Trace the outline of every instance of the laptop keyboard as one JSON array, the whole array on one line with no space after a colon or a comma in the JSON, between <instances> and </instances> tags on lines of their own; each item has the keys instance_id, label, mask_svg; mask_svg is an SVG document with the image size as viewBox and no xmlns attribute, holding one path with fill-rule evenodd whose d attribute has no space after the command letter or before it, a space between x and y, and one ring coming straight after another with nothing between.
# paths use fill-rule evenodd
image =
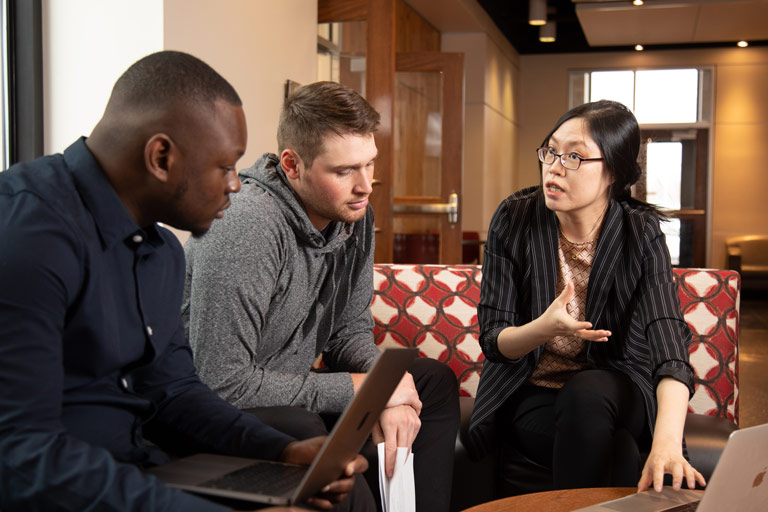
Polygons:
<instances>
[{"instance_id":1,"label":"laptop keyboard","mask_svg":"<svg viewBox=\"0 0 768 512\"><path fill-rule=\"evenodd\" d=\"M667 512L695 512L699 505L700 501L696 501L678 506L664 509Z\"/></svg>"},{"instance_id":2,"label":"laptop keyboard","mask_svg":"<svg viewBox=\"0 0 768 512\"><path fill-rule=\"evenodd\" d=\"M306 472L307 467L278 464L266 462L258 462L208 481L200 485L204 487L262 494L274 496L288 496L297 488Z\"/></svg>"}]
</instances>

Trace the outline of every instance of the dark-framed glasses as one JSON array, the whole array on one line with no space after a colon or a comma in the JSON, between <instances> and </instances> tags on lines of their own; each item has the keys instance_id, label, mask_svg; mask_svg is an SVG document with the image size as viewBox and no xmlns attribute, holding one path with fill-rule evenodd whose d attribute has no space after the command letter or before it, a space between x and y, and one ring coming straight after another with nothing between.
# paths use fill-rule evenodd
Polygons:
<instances>
[{"instance_id":1,"label":"dark-framed glasses","mask_svg":"<svg viewBox=\"0 0 768 512\"><path fill-rule=\"evenodd\" d=\"M582 162L599 161L605 160L602 158L584 158L575 153L557 154L553 148L549 147L541 147L536 149L539 160L543 163L550 165L554 163L558 157L562 165L565 169L572 170L578 170Z\"/></svg>"}]
</instances>

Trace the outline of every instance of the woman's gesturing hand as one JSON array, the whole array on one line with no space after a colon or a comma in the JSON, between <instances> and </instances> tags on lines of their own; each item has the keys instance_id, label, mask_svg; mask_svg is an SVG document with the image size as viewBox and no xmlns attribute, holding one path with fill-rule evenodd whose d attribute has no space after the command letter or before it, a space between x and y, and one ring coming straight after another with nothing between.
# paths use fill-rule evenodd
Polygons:
<instances>
[{"instance_id":1,"label":"woman's gesturing hand","mask_svg":"<svg viewBox=\"0 0 768 512\"><path fill-rule=\"evenodd\" d=\"M572 299L575 292L573 283L569 281L559 296L551 304L541 317L542 323L549 331L549 338L556 336L575 336L590 341L603 342L607 341L612 332L606 330L593 330L590 322L575 320L568 312L566 308L568 302Z\"/></svg>"}]
</instances>

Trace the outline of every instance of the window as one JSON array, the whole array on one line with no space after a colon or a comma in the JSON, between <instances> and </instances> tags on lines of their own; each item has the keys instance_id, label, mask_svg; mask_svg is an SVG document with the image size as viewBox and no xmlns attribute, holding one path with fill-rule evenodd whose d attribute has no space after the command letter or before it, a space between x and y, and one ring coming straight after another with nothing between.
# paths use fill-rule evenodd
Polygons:
<instances>
[{"instance_id":1,"label":"window","mask_svg":"<svg viewBox=\"0 0 768 512\"><path fill-rule=\"evenodd\" d=\"M640 124L653 123L692 123L698 121L698 91L699 69L673 69L671 70L652 70L636 71L635 76L635 104L633 109Z\"/></svg>"},{"instance_id":2,"label":"window","mask_svg":"<svg viewBox=\"0 0 768 512\"><path fill-rule=\"evenodd\" d=\"M707 227L709 220L709 178L708 151L711 126L712 98L712 70L707 68L653 69L645 70L577 71L571 73L571 106L601 99L609 99L621 102L633 111L640 125L642 142L640 162L645 172L633 189L633 196L658 206L669 215L670 221L662 223L673 264L688 267L706 267Z\"/></svg>"},{"instance_id":3,"label":"window","mask_svg":"<svg viewBox=\"0 0 768 512\"><path fill-rule=\"evenodd\" d=\"M0 4L0 84L2 88L2 93L0 111L2 118L0 129L0 171L9 168L8 150L9 144L9 111L8 107L9 103L8 86L8 32L7 28L8 22L8 4L6 0L2 0Z\"/></svg>"},{"instance_id":4,"label":"window","mask_svg":"<svg viewBox=\"0 0 768 512\"><path fill-rule=\"evenodd\" d=\"M367 21L352 21L348 22L318 23L317 79L339 82L355 90L365 97L366 91L365 77L366 73L366 63Z\"/></svg>"},{"instance_id":5,"label":"window","mask_svg":"<svg viewBox=\"0 0 768 512\"><path fill-rule=\"evenodd\" d=\"M43 155L42 102L42 31L41 0L1 0L2 4L3 58L2 66L3 80L3 168L20 161L31 160Z\"/></svg>"},{"instance_id":6,"label":"window","mask_svg":"<svg viewBox=\"0 0 768 512\"><path fill-rule=\"evenodd\" d=\"M317 66L317 81L339 81L340 29L340 23L319 23L318 28Z\"/></svg>"},{"instance_id":7,"label":"window","mask_svg":"<svg viewBox=\"0 0 768 512\"><path fill-rule=\"evenodd\" d=\"M712 77L712 70L705 68L690 68L686 69L666 69L575 72L571 74L571 107L582 103L604 99L614 100L622 103L633 111L640 124L677 124L709 122L711 117L710 101Z\"/></svg>"}]
</instances>

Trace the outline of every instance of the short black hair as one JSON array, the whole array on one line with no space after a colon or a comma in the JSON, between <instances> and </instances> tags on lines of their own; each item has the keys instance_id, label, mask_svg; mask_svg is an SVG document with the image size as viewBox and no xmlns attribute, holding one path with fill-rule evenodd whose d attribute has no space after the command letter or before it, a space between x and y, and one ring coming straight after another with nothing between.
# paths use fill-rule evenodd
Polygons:
<instances>
[{"instance_id":1,"label":"short black hair","mask_svg":"<svg viewBox=\"0 0 768 512\"><path fill-rule=\"evenodd\" d=\"M241 106L242 102L234 88L217 72L210 66L198 58L186 53L177 51L161 51L142 58L129 67L115 83L112 93L112 98L137 108L162 108L179 101L199 106L212 105L218 100L223 100L234 106Z\"/></svg>"}]
</instances>

